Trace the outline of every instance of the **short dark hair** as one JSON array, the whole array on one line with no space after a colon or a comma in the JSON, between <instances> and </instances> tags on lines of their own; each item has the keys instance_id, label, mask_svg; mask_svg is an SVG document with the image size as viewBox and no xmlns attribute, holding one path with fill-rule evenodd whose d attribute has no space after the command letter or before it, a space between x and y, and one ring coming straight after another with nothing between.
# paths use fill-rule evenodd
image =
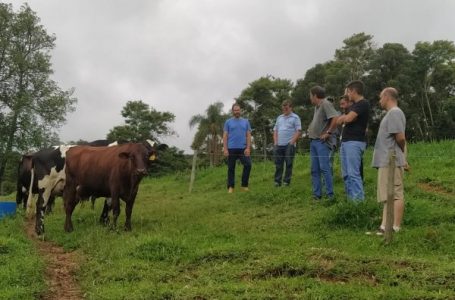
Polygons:
<instances>
[{"instance_id":1,"label":"short dark hair","mask_svg":"<svg viewBox=\"0 0 455 300\"><path fill-rule=\"evenodd\" d=\"M355 90L357 93L358 94L363 96L364 94L364 83L362 81L358 80L354 80L354 81L349 82L346 87L350 90Z\"/></svg>"},{"instance_id":2,"label":"short dark hair","mask_svg":"<svg viewBox=\"0 0 455 300\"><path fill-rule=\"evenodd\" d=\"M237 106L240 108L241 108L240 104L236 103L234 103L231 108L232 111L236 105Z\"/></svg>"},{"instance_id":3,"label":"short dark hair","mask_svg":"<svg viewBox=\"0 0 455 300\"><path fill-rule=\"evenodd\" d=\"M289 99L287 99L282 102L282 106L288 106L292 107L292 101Z\"/></svg>"},{"instance_id":4,"label":"short dark hair","mask_svg":"<svg viewBox=\"0 0 455 300\"><path fill-rule=\"evenodd\" d=\"M315 86L310 89L311 96L312 95L316 95L316 97L320 99L325 98L325 89L323 87L319 86Z\"/></svg>"}]
</instances>

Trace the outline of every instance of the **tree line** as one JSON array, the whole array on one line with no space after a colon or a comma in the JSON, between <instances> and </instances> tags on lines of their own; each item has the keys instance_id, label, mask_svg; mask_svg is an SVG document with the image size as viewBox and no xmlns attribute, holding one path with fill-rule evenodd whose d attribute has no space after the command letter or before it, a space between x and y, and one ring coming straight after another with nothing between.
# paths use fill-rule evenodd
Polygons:
<instances>
[{"instance_id":1,"label":"tree line","mask_svg":"<svg viewBox=\"0 0 455 300\"><path fill-rule=\"evenodd\" d=\"M272 131L275 120L280 113L281 102L286 99L291 99L294 104L294 110L301 118L304 132L308 126L313 116L313 108L309 100L309 91L312 86L319 85L326 89L326 94L338 103L339 96L343 95L346 84L353 80L362 80L366 87L365 98L369 100L372 108L368 129L369 141L373 142L378 130L382 112L378 104L380 91L387 86L395 87L400 93L399 105L405 113L407 118L406 136L409 141L429 141L455 138L455 47L453 41L439 40L432 42L417 42L411 52L401 43L386 43L381 47L377 47L372 35L357 33L345 39L341 48L335 50L333 58L327 62L319 63L307 70L303 78L294 81L267 75L249 83L235 99L243 109L245 117L249 119L252 127L253 144L256 152L266 157L272 147ZM223 112L223 104L218 102L209 106L205 115L198 115L191 120L190 125L199 125L191 148L207 154L212 164L219 161L222 131L224 122L230 115Z\"/></svg>"}]
</instances>

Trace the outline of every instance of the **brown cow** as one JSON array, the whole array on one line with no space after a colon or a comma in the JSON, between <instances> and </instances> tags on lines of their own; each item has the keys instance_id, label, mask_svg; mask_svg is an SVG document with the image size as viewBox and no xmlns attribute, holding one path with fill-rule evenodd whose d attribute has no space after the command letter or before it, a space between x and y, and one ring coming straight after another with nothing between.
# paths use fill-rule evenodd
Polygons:
<instances>
[{"instance_id":1,"label":"brown cow","mask_svg":"<svg viewBox=\"0 0 455 300\"><path fill-rule=\"evenodd\" d=\"M145 143L130 143L112 147L101 147L79 146L74 147L68 150L66 154L66 182L63 195L66 214L65 231L69 232L73 230L71 218L72 213L79 199L91 196L100 197L112 197L113 223L115 228L120 211L120 198L127 204L125 209L126 215L125 230L131 230L131 215L139 184L141 180L147 172L147 168L149 161L154 159L156 149L153 144Z\"/></svg>"}]
</instances>

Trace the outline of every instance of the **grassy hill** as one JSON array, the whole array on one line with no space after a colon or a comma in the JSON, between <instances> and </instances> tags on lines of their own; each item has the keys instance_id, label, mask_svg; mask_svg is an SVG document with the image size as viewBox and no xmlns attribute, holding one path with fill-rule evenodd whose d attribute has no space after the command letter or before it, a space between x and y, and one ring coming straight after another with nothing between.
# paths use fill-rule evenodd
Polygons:
<instances>
[{"instance_id":1,"label":"grassy hill","mask_svg":"<svg viewBox=\"0 0 455 300\"><path fill-rule=\"evenodd\" d=\"M371 148L365 156L366 203L355 205L345 202L337 157L335 169L336 205L311 201L311 186L308 155L301 155L296 158L292 183L290 187L273 188L274 165L270 162L254 162L251 175L250 191L227 194L225 186L226 167L198 171L193 193L188 193L189 174L178 174L156 179L145 179L141 185L133 212L132 232L123 232L124 213L122 204L119 230L114 231L97 224L103 203L99 198L94 211L87 205L77 207L73 215L75 231L69 234L63 232L64 216L60 198L53 215L46 217L46 239L54 241L69 250L77 250L85 257L78 276L87 299L455 299L455 141L448 141L439 143L410 145L409 161L413 170L405 177L405 190L406 206L403 230L396 234L391 245L385 246L380 237L364 235L366 230L375 230L379 224L381 208L376 202L376 170L369 167L371 159ZM0 298L17 299L33 299L45 289L42 273L44 265L23 233L23 217L19 216L0 221ZM237 169L237 182L241 172Z\"/></svg>"}]
</instances>

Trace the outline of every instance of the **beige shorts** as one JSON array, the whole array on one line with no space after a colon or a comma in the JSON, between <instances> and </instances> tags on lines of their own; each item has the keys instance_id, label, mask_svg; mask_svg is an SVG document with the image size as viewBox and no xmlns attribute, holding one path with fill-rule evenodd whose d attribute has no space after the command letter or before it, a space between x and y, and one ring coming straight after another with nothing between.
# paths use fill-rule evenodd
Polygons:
<instances>
[{"instance_id":1,"label":"beige shorts","mask_svg":"<svg viewBox=\"0 0 455 300\"><path fill-rule=\"evenodd\" d=\"M378 171L377 194L377 198L378 202L387 202L387 196L388 174L389 168L385 167L383 168L379 168ZM404 170L402 166L395 168L394 189L394 200L404 200L403 177Z\"/></svg>"}]
</instances>

